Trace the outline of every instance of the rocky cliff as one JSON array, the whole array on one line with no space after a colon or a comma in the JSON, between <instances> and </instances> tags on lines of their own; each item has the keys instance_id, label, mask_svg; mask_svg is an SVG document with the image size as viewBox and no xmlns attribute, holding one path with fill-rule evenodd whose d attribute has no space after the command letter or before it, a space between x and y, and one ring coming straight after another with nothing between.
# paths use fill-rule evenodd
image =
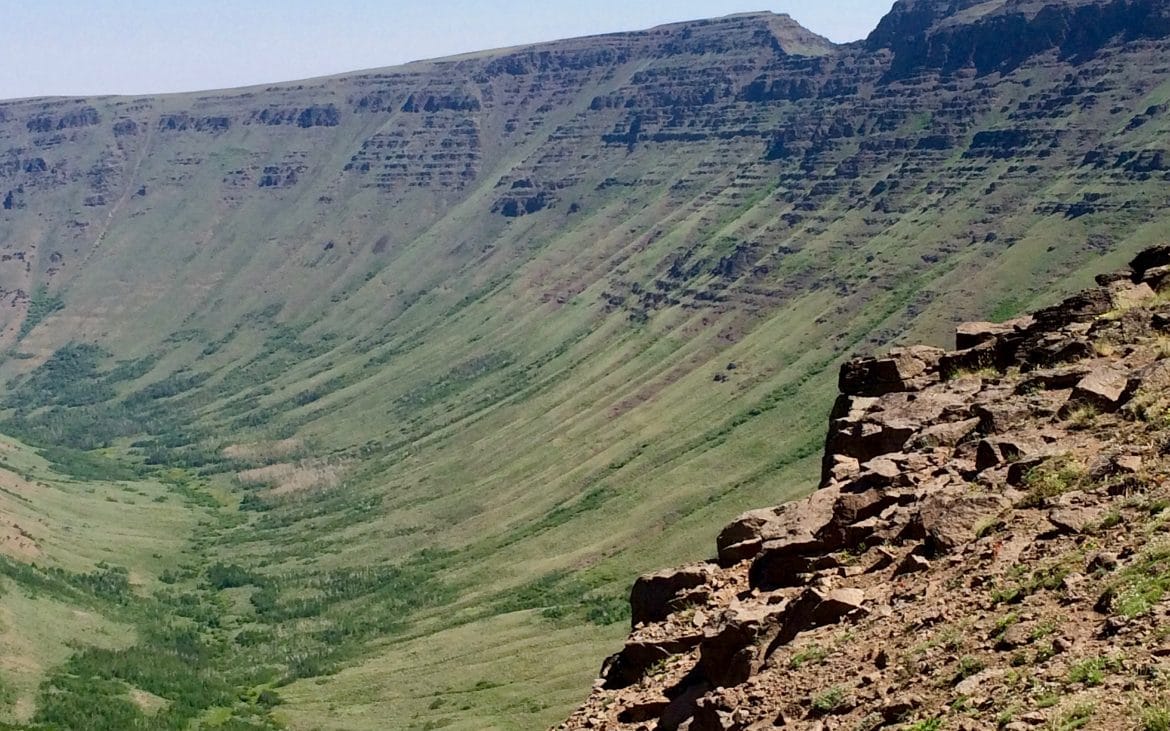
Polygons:
<instances>
[{"instance_id":1,"label":"rocky cliff","mask_svg":"<svg viewBox=\"0 0 1170 731\"><path fill-rule=\"evenodd\" d=\"M1170 717L1163 686L1170 649L1165 628L1170 612L1170 538L1168 531L1170 421L1170 246L1142 252L1125 271L1099 277L1099 287L1022 318L998 324L972 323L958 327L955 351L916 346L846 363L840 373L840 396L830 416L822 487L803 500L744 514L719 533L717 559L640 578L631 592L633 630L623 650L607 660L589 701L561 729L688 729L692 731L757 731L768 728L847 729L1010 729L1047 728L1156 729Z\"/></svg>"}]
</instances>

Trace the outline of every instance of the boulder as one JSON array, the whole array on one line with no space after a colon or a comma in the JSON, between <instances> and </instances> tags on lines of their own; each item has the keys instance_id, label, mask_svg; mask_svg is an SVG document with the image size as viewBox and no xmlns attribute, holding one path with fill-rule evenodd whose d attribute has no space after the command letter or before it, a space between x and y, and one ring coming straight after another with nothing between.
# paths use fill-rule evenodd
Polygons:
<instances>
[{"instance_id":1,"label":"boulder","mask_svg":"<svg viewBox=\"0 0 1170 731\"><path fill-rule=\"evenodd\" d=\"M778 588L796 586L803 583L803 575L809 572L812 559L828 550L826 543L819 537L809 534L808 535L766 542L749 569L749 583L751 587L770 591Z\"/></svg>"},{"instance_id":2,"label":"boulder","mask_svg":"<svg viewBox=\"0 0 1170 731\"><path fill-rule=\"evenodd\" d=\"M959 421L937 424L927 427L911 439L909 446L914 449L927 449L935 447L953 447L975 432L979 428L981 421L979 417Z\"/></svg>"},{"instance_id":3,"label":"boulder","mask_svg":"<svg viewBox=\"0 0 1170 731\"><path fill-rule=\"evenodd\" d=\"M1032 420L1031 410L1017 398L1009 401L985 401L975 404L971 409L974 416L979 419L979 431L985 434L1006 434L1028 423Z\"/></svg>"},{"instance_id":4,"label":"boulder","mask_svg":"<svg viewBox=\"0 0 1170 731\"><path fill-rule=\"evenodd\" d=\"M819 627L838 623L846 618L862 616L867 613L864 604L866 597L864 590L852 588L842 588L826 591L810 587L805 589L801 594L786 605L780 630L767 649L765 656L770 656L777 648L789 643L802 632Z\"/></svg>"},{"instance_id":5,"label":"boulder","mask_svg":"<svg viewBox=\"0 0 1170 731\"><path fill-rule=\"evenodd\" d=\"M659 640L629 640L620 652L606 659L600 673L604 688L614 690L628 687L640 681L651 667L673 656L688 652L701 643L702 635L696 634L681 637Z\"/></svg>"},{"instance_id":6,"label":"boulder","mask_svg":"<svg viewBox=\"0 0 1170 731\"><path fill-rule=\"evenodd\" d=\"M1013 462L1041 451L1042 447L1029 439L1019 438L988 438L980 441L977 446L976 457L976 470L981 472L1009 462Z\"/></svg>"},{"instance_id":7,"label":"boulder","mask_svg":"<svg viewBox=\"0 0 1170 731\"><path fill-rule=\"evenodd\" d=\"M979 529L994 522L1012 504L1006 497L993 494L972 494L964 487L951 487L926 495L919 505L917 527L930 550L937 552L950 551L975 540Z\"/></svg>"},{"instance_id":8,"label":"boulder","mask_svg":"<svg viewBox=\"0 0 1170 731\"><path fill-rule=\"evenodd\" d=\"M745 682L759 671L766 658L766 650L781 630L786 613L786 605L765 605L749 606L740 605L725 612L718 625L707 633L700 645L698 669L703 678L716 687L734 687Z\"/></svg>"},{"instance_id":9,"label":"boulder","mask_svg":"<svg viewBox=\"0 0 1170 731\"><path fill-rule=\"evenodd\" d=\"M1100 523L1104 513L1101 509L1081 507L1058 507L1050 511L1047 516L1048 521L1061 533L1078 534L1087 532Z\"/></svg>"},{"instance_id":10,"label":"boulder","mask_svg":"<svg viewBox=\"0 0 1170 731\"><path fill-rule=\"evenodd\" d=\"M1142 470L1143 462L1143 457L1136 455L1119 455L1113 458L1112 463L1114 470L1116 474L1137 474Z\"/></svg>"},{"instance_id":11,"label":"boulder","mask_svg":"<svg viewBox=\"0 0 1170 731\"><path fill-rule=\"evenodd\" d=\"M1128 282L1112 284L1108 289L1113 307L1122 310L1140 306L1149 302L1158 295L1151 286L1143 281L1135 285Z\"/></svg>"},{"instance_id":12,"label":"boulder","mask_svg":"<svg viewBox=\"0 0 1170 731\"><path fill-rule=\"evenodd\" d=\"M945 354L940 360L939 370L944 378L954 378L965 372L970 373L999 367L1000 360L999 349L999 341L993 340Z\"/></svg>"},{"instance_id":13,"label":"boulder","mask_svg":"<svg viewBox=\"0 0 1170 731\"><path fill-rule=\"evenodd\" d=\"M1054 390L1071 389L1084 378L1090 374L1091 370L1088 366L1081 364L1075 364L1055 368L1041 369L1031 372L1027 378L1022 381L1015 391L1019 394L1025 394L1040 390Z\"/></svg>"},{"instance_id":14,"label":"boulder","mask_svg":"<svg viewBox=\"0 0 1170 731\"><path fill-rule=\"evenodd\" d=\"M783 506L776 508L766 508L745 512L722 529L716 540L719 565L726 567L755 556L764 542L763 535L765 525L782 519L784 508Z\"/></svg>"},{"instance_id":15,"label":"boulder","mask_svg":"<svg viewBox=\"0 0 1170 731\"><path fill-rule=\"evenodd\" d=\"M1009 464L1006 479L1007 484L1016 487L1022 487L1031 472L1052 457L1053 453L1046 451L1017 459Z\"/></svg>"},{"instance_id":16,"label":"boulder","mask_svg":"<svg viewBox=\"0 0 1170 731\"><path fill-rule=\"evenodd\" d=\"M956 329L955 341L957 350L966 350L987 343L992 343L1003 335L1024 330L1033 325L1033 317L1026 316L1000 323L980 322L971 322L960 324Z\"/></svg>"},{"instance_id":17,"label":"boulder","mask_svg":"<svg viewBox=\"0 0 1170 731\"><path fill-rule=\"evenodd\" d=\"M1088 405L1105 412L1114 412L1124 403L1129 383L1128 374L1112 366L1104 365L1095 368L1077 383L1067 404L1061 411L1065 416L1078 406Z\"/></svg>"},{"instance_id":18,"label":"boulder","mask_svg":"<svg viewBox=\"0 0 1170 731\"><path fill-rule=\"evenodd\" d=\"M636 580L631 591L630 601L633 626L661 621L680 608L678 601L689 592L708 583L712 576L712 568L706 564L697 564L686 567L644 575Z\"/></svg>"},{"instance_id":19,"label":"boulder","mask_svg":"<svg viewBox=\"0 0 1170 731\"><path fill-rule=\"evenodd\" d=\"M831 481L838 482L843 482L851 480L857 477L860 473L860 465L857 459L843 455L841 454L829 455L832 460L832 466L829 470L829 477Z\"/></svg>"},{"instance_id":20,"label":"boulder","mask_svg":"<svg viewBox=\"0 0 1170 731\"><path fill-rule=\"evenodd\" d=\"M805 498L774 508L746 513L724 529L717 540L719 563L725 567L753 557L767 564L770 559L765 559L764 554L771 553L773 559L780 555L798 555L807 550L814 550L823 543L817 536L832 520L835 502L841 493L838 486L830 486L818 490Z\"/></svg>"},{"instance_id":21,"label":"boulder","mask_svg":"<svg viewBox=\"0 0 1170 731\"><path fill-rule=\"evenodd\" d=\"M939 361L945 353L940 349L923 346L916 346L908 348L893 349L885 358L863 358L845 363L842 367L839 380L840 391L845 395L875 396L904 391L918 391L938 381L938 371Z\"/></svg>"}]
</instances>

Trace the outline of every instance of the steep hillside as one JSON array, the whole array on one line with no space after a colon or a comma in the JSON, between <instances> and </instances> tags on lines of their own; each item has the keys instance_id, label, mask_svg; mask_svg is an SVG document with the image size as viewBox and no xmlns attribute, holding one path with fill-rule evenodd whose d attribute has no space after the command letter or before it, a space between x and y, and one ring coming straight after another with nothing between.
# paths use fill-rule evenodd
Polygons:
<instances>
[{"instance_id":1,"label":"steep hillside","mask_svg":"<svg viewBox=\"0 0 1170 731\"><path fill-rule=\"evenodd\" d=\"M814 486L835 371L845 355L909 339L939 342L960 318L1008 318L1030 304L1047 304L1165 235L1170 49L1163 2L952 3L900 2L867 42L836 47L782 16L760 13L474 55L270 87L163 97L23 100L0 103L0 262L4 432L38 448L58 467L107 460L135 479L167 474L193 495L191 558L170 578L186 608L150 605L206 643L209 670L253 695L278 688L284 703L267 709L157 685L179 728L192 717L305 728L383 728L389 716L404 727L527 728L558 721L587 688L598 661L623 632L627 584L638 572L703 556L701 537L744 509L797 497ZM127 677L105 679L81 696L90 706L124 698ZM14 556L5 574L25 586L28 556ZM233 657L264 672L236 679L223 664ZM4 719L29 722L33 697ZM116 603L109 621L139 623Z\"/></svg>"},{"instance_id":2,"label":"steep hillside","mask_svg":"<svg viewBox=\"0 0 1170 731\"><path fill-rule=\"evenodd\" d=\"M738 731L770 729L1162 729L1170 719L1165 687L1170 579L1167 540L1170 344L1170 246L1143 251L1122 273L1100 277L1100 287L1026 317L1001 324L971 323L958 328L957 352L917 346L847 363L840 372L840 395L830 418L821 488L803 500L743 514L719 533L717 560L641 577L631 595L633 631L623 650L606 661L593 695L562 729Z\"/></svg>"}]
</instances>

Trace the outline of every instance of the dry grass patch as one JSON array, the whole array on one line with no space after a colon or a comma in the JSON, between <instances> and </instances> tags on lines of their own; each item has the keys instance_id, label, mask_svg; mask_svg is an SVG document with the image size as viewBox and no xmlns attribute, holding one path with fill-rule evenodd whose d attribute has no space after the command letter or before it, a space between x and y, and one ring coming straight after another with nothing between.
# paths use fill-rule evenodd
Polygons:
<instances>
[{"instance_id":1,"label":"dry grass patch","mask_svg":"<svg viewBox=\"0 0 1170 731\"><path fill-rule=\"evenodd\" d=\"M304 442L298 438L289 438L283 440L235 444L225 447L221 453L226 458L242 462L269 462L287 459L298 454L304 450Z\"/></svg>"},{"instance_id":2,"label":"dry grass patch","mask_svg":"<svg viewBox=\"0 0 1170 731\"><path fill-rule=\"evenodd\" d=\"M242 485L269 488L265 493L269 496L280 496L331 489L338 486L347 465L345 461L325 460L303 460L298 462L286 462L245 470L237 473L237 479Z\"/></svg>"},{"instance_id":3,"label":"dry grass patch","mask_svg":"<svg viewBox=\"0 0 1170 731\"><path fill-rule=\"evenodd\" d=\"M25 560L35 559L41 556L42 552L33 536L16 523L10 522L0 522L0 553L15 558Z\"/></svg>"}]
</instances>

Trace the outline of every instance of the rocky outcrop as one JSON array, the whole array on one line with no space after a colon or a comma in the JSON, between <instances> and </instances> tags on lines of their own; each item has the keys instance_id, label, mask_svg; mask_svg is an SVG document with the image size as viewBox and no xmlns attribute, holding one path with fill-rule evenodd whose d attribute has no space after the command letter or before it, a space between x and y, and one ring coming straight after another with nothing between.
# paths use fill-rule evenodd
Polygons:
<instances>
[{"instance_id":1,"label":"rocky outcrop","mask_svg":"<svg viewBox=\"0 0 1170 731\"><path fill-rule=\"evenodd\" d=\"M904 79L923 72L953 73L969 68L980 74L1010 71L1037 54L1054 51L1064 57L1082 60L1094 57L1105 45L1121 40L1160 39L1170 35L1170 14L1164 4L1155 0L1114 0L1106 3L1093 1L980 3L975 0L953 0L947 3L930 0L900 0L867 41L869 49L889 49L895 56L885 79Z\"/></svg>"},{"instance_id":2,"label":"rocky outcrop","mask_svg":"<svg viewBox=\"0 0 1170 731\"><path fill-rule=\"evenodd\" d=\"M959 716L956 728L992 728L1014 713L1028 719L1020 729L1061 717L1004 679L1025 661L1045 678L1077 671L1060 653L1092 658L1112 646L1107 638L1128 628L1133 638L1122 666L1136 671L1151 655L1157 623L1133 623L1124 616L1155 611L1162 589L1121 611L1122 576L1144 570L1146 534L1161 521L1139 506L1165 499L1170 488L1153 477L1166 473L1162 446L1170 440L1170 353L1164 347L1170 247L1156 247L1137 256L1127 270L1099 278L1099 287L1029 316L1002 324L972 323L958 327L955 352L916 347L849 362L841 368L841 396L831 418L822 486L804 499L743 514L720 532L714 561L639 578L632 593L633 633L625 648L607 662L594 695L561 729L676 729L734 731L769 728L907 728L897 724ZM1157 695L1154 684L1129 678L1104 685ZM956 699L973 699L965 712L954 714ZM1092 702L1105 705L1116 701L1104 690ZM1072 550L1077 545L1097 550L1091 559ZM969 359L970 351L987 351L987 359ZM951 640L932 628L953 627Z\"/></svg>"}]
</instances>

